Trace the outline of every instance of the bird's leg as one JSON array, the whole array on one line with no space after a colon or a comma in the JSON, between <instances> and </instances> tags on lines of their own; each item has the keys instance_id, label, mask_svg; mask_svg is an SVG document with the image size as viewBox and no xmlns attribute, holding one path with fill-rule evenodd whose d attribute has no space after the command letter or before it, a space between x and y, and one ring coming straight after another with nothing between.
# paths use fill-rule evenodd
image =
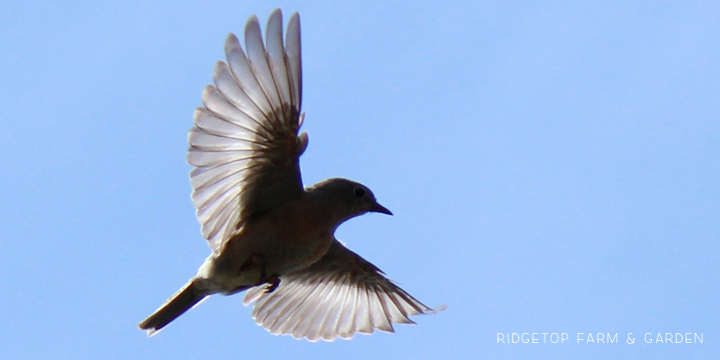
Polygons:
<instances>
[{"instance_id":1,"label":"bird's leg","mask_svg":"<svg viewBox=\"0 0 720 360\"><path fill-rule=\"evenodd\" d=\"M259 272L258 281L256 285L262 284L267 277L267 262L265 256L261 254L256 253L248 257L248 258L239 268L238 275L250 271L254 271Z\"/></svg>"},{"instance_id":2,"label":"bird's leg","mask_svg":"<svg viewBox=\"0 0 720 360\"><path fill-rule=\"evenodd\" d=\"M240 272L245 271L251 268L257 268L260 272L260 281L254 286L258 286L266 284L270 285L265 291L265 293L271 293L280 285L280 279L277 275L267 276L267 262L265 258L262 254L254 254L249 257L249 260L240 267Z\"/></svg>"},{"instance_id":3,"label":"bird's leg","mask_svg":"<svg viewBox=\"0 0 720 360\"><path fill-rule=\"evenodd\" d=\"M241 273L249 270L252 268L258 268L261 273L261 278L266 277L266 264L267 262L264 256L256 253L250 256L245 263L242 264L239 269L239 273Z\"/></svg>"}]
</instances>

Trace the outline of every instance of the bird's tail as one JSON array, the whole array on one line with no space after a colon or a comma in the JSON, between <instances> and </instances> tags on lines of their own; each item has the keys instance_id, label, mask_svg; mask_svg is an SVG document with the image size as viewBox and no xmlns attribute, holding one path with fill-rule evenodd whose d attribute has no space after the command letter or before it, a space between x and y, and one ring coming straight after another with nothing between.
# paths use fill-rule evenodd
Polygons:
<instances>
[{"instance_id":1,"label":"bird's tail","mask_svg":"<svg viewBox=\"0 0 720 360\"><path fill-rule=\"evenodd\" d=\"M140 323L138 327L143 330L147 330L148 336L152 336L178 317L207 297L210 294L198 284L198 279L193 279L173 295L159 308L152 314Z\"/></svg>"}]
</instances>

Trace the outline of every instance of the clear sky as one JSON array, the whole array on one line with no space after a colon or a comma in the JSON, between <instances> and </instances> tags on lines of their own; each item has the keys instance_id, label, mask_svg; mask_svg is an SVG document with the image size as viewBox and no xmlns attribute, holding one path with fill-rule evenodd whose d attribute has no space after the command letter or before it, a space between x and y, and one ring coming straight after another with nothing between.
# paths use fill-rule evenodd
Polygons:
<instances>
[{"instance_id":1,"label":"clear sky","mask_svg":"<svg viewBox=\"0 0 720 360\"><path fill-rule=\"evenodd\" d=\"M0 106L3 110L0 138L1 204L0 359L483 359L548 358L716 359L720 357L720 29L719 2L473 1L201 1L122 1L93 2L24 1L4 4L0 13ZM349 221L338 230L336 237L381 268L411 294L430 306L449 305L445 312L415 318L419 325L400 325L395 334L379 333L346 341L312 343L271 335L253 322L241 296L214 296L151 339L134 327L194 274L209 252L194 216L186 161L187 129L229 32L241 33L247 18L256 13L263 24L276 6L302 15L305 127L311 140L301 162L305 185L338 175L365 183L396 216L371 214ZM703 344L645 343L646 332L655 343L658 333L702 333ZM498 344L498 334L539 333L539 344ZM587 343L588 333L617 334L617 344ZM567 333L568 341L542 344L542 333ZM636 344L625 343L630 332Z\"/></svg>"}]
</instances>

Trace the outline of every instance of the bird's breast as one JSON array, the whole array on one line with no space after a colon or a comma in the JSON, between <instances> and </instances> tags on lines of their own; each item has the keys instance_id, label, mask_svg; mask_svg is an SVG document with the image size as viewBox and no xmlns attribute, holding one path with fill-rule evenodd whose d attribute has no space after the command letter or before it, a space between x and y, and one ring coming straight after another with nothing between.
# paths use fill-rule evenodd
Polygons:
<instances>
[{"instance_id":1,"label":"bird's breast","mask_svg":"<svg viewBox=\"0 0 720 360\"><path fill-rule=\"evenodd\" d=\"M270 212L254 218L245 223L240 232L228 241L222 252L215 261L217 273L223 277L232 276L242 273L242 269L247 268L248 261L261 262L267 276L280 275L309 266L321 258L328 250L334 238L334 228L327 213L328 209L305 197L301 198L285 204Z\"/></svg>"},{"instance_id":2,"label":"bird's breast","mask_svg":"<svg viewBox=\"0 0 720 360\"><path fill-rule=\"evenodd\" d=\"M307 266L318 260L328 249L333 239L333 229L329 221L329 215L324 207L315 203L307 198L303 197L280 208L275 212L270 213L263 228L274 238L269 241L281 252L285 253L283 257L288 264L297 263L294 267L299 268Z\"/></svg>"}]
</instances>

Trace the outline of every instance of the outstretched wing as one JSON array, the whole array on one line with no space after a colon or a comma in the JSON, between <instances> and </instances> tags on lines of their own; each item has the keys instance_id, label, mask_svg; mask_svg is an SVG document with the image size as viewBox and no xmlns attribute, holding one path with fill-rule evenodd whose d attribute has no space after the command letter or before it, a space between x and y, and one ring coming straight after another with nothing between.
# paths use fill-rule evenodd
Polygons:
<instances>
[{"instance_id":1,"label":"outstretched wing","mask_svg":"<svg viewBox=\"0 0 720 360\"><path fill-rule=\"evenodd\" d=\"M257 17L252 16L245 26L245 39L246 55L234 33L228 36L225 46L227 62L217 62L214 75L214 85L207 85L202 96L203 106L196 110L193 127L189 134L188 162L195 167L190 174L193 189L192 200L197 210L196 215L202 226L202 233L214 251L220 251L223 244L249 217L269 211L281 204L301 196L303 189L299 167L299 157L307 145L307 133L297 136L304 116L300 114L302 94L300 23L298 13L293 14L288 25L285 43L283 43L281 10L277 9L270 15L266 31L266 40L264 45Z\"/></svg>"},{"instance_id":2,"label":"outstretched wing","mask_svg":"<svg viewBox=\"0 0 720 360\"><path fill-rule=\"evenodd\" d=\"M254 287L247 291L244 301L245 306L257 300L252 312L254 320L273 334L289 334L297 338L306 338L311 341L323 340L331 341L338 337L349 340L356 333L371 333L376 329L393 332L392 323L415 323L408 317L412 315L433 313L443 308L432 309L421 303L384 276L381 270L345 247L336 240L327 253L316 263L309 267L281 277L280 285L272 292L266 293L267 286Z\"/></svg>"}]
</instances>

